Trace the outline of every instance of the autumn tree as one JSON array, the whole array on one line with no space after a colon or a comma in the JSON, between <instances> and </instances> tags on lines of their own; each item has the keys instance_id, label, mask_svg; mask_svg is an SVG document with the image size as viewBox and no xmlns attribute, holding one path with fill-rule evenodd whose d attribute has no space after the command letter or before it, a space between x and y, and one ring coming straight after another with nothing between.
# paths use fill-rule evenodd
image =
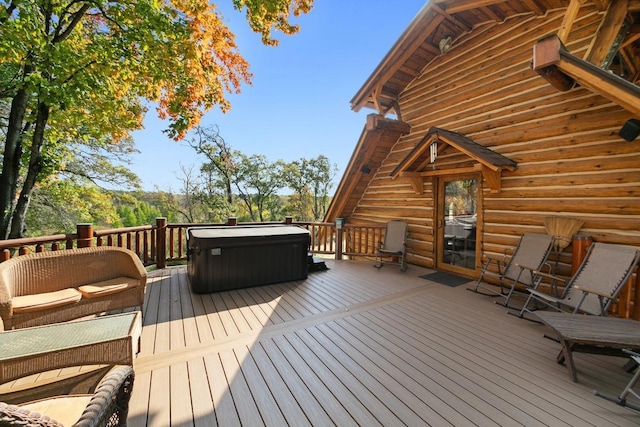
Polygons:
<instances>
[{"instance_id":1,"label":"autumn tree","mask_svg":"<svg viewBox=\"0 0 640 427\"><path fill-rule=\"evenodd\" d=\"M204 111L217 106L224 112L231 108L225 94L239 92L241 85L250 82L251 76L247 63L238 52L233 36L215 5L206 0L180 0L169 2L142 0L131 2L95 0L35 1L0 0L0 99L9 104L0 177L0 238L13 238L22 236L26 214L33 191L37 184L67 167L70 158L60 154L68 144L88 142L105 147L123 142L132 131L141 127L147 100L155 103L160 117L168 120L167 135L179 140L199 121ZM245 12L250 27L261 34L265 44L276 45L273 30L288 34L296 33L297 27L289 23L290 16L309 12L313 0L233 0L235 9Z\"/></svg>"}]
</instances>

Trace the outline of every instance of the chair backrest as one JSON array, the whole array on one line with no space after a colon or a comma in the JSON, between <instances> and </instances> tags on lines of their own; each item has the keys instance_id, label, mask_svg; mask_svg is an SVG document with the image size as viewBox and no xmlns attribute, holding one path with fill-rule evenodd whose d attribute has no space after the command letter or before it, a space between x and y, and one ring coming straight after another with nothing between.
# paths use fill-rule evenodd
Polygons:
<instances>
[{"instance_id":1,"label":"chair backrest","mask_svg":"<svg viewBox=\"0 0 640 427\"><path fill-rule=\"evenodd\" d=\"M562 299L563 303L581 312L596 315L602 315L602 308L598 296L594 294L588 294L583 301L584 292L574 288L574 286L595 291L608 297L604 307L605 311L632 274L640 258L640 250L631 246L602 243L592 243L583 261L568 283Z\"/></svg>"},{"instance_id":2,"label":"chair backrest","mask_svg":"<svg viewBox=\"0 0 640 427\"><path fill-rule=\"evenodd\" d=\"M389 251L400 252L404 253L405 249L405 243L407 232L407 223L403 221L395 220L389 221L386 225L386 229L384 239L383 247L385 251Z\"/></svg>"},{"instance_id":3,"label":"chair backrest","mask_svg":"<svg viewBox=\"0 0 640 427\"><path fill-rule=\"evenodd\" d=\"M521 268L517 266L524 266L534 270L540 270L547 259L553 247L553 236L547 234L531 233L524 233L519 242L512 256L505 269L503 277L513 280L518 280L519 282L529 286L533 286L533 278L531 274L521 273Z\"/></svg>"}]
</instances>

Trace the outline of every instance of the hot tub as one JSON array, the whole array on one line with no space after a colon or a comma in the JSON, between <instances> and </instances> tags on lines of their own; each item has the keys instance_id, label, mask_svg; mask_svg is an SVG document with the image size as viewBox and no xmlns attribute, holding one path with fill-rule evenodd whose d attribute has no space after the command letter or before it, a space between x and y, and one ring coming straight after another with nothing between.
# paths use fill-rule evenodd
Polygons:
<instances>
[{"instance_id":1,"label":"hot tub","mask_svg":"<svg viewBox=\"0 0 640 427\"><path fill-rule=\"evenodd\" d=\"M310 242L310 231L298 226L280 225L252 226L192 227L187 230L188 248L188 276L191 288L196 293L207 293L291 281L306 279L308 270L307 259Z\"/></svg>"}]
</instances>

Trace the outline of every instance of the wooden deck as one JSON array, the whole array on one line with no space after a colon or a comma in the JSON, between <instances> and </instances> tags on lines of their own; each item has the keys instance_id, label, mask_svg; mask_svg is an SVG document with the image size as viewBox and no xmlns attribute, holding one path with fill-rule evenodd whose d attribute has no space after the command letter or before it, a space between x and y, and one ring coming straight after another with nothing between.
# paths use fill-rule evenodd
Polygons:
<instances>
[{"instance_id":1,"label":"wooden deck","mask_svg":"<svg viewBox=\"0 0 640 427\"><path fill-rule=\"evenodd\" d=\"M599 355L575 354L579 383L573 383L566 367L555 362L560 345L542 336L549 331L545 326L507 315L504 307L494 304L492 298L466 291L466 285L450 287L418 277L433 271L412 266L404 273L393 265L374 270L371 262L327 260L328 271L311 273L307 280L220 293L199 295L190 293L185 266L151 272L148 282L140 353L135 362L136 377L129 415L129 426L371 426L422 425L445 426L640 426L640 413L593 395L594 389L617 395L632 376L622 369L626 359ZM69 368L61 374L72 374L80 368ZM24 386L25 379L16 381L16 386ZM42 376L51 380L55 374L47 373Z\"/></svg>"},{"instance_id":2,"label":"wooden deck","mask_svg":"<svg viewBox=\"0 0 640 427\"><path fill-rule=\"evenodd\" d=\"M184 267L174 267L152 273L147 291L141 349L135 365L136 377L129 417L129 426L235 426L416 425L639 426L640 414L593 395L594 388L618 395L631 376L622 369L625 359L583 354L575 355L580 383L573 383L565 366L555 363L560 344L543 337L545 326L510 316L492 298L465 291L466 286L450 287L418 277L432 271L412 266L402 274L395 265L374 270L371 263L348 261L328 261L329 271L310 273L308 280L213 294L197 295L190 292Z\"/></svg>"}]
</instances>

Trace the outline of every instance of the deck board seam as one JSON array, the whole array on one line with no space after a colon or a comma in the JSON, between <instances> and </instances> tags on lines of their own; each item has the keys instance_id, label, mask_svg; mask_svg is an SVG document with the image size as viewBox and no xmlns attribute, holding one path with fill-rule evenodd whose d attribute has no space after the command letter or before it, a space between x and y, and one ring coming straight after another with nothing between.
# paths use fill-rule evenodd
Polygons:
<instances>
[{"instance_id":1,"label":"deck board seam","mask_svg":"<svg viewBox=\"0 0 640 427\"><path fill-rule=\"evenodd\" d=\"M136 372L146 372L193 359L209 353L217 352L237 346L250 344L260 339L266 339L290 332L359 313L398 302L402 300L413 298L429 291L430 286L426 285L401 291L378 298L308 316L269 326L263 328L221 338L212 342L171 350L151 355L138 356L134 364Z\"/></svg>"}]
</instances>

